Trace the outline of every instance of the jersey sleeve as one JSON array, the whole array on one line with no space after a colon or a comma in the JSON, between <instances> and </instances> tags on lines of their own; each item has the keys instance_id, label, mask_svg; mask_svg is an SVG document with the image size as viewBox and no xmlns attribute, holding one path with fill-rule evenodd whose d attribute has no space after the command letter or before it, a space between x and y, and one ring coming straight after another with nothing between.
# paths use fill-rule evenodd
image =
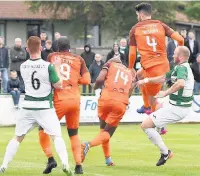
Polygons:
<instances>
[{"instance_id":1,"label":"jersey sleeve","mask_svg":"<svg viewBox=\"0 0 200 176\"><path fill-rule=\"evenodd\" d=\"M50 63L48 68L49 74L49 76L50 82L54 84L58 82L60 80L56 72L55 67L51 64Z\"/></svg>"},{"instance_id":2,"label":"jersey sleeve","mask_svg":"<svg viewBox=\"0 0 200 176\"><path fill-rule=\"evenodd\" d=\"M111 64L111 62L107 61L109 62L107 62L103 65L102 69L104 69L108 70Z\"/></svg>"},{"instance_id":3,"label":"jersey sleeve","mask_svg":"<svg viewBox=\"0 0 200 176\"><path fill-rule=\"evenodd\" d=\"M135 32L135 27L134 27L130 30L129 37L129 45L132 46L136 46L137 44L136 45Z\"/></svg>"},{"instance_id":4,"label":"jersey sleeve","mask_svg":"<svg viewBox=\"0 0 200 176\"><path fill-rule=\"evenodd\" d=\"M188 72L186 67L184 66L178 66L176 72L177 70L177 79L182 79L186 80L188 76Z\"/></svg>"},{"instance_id":5,"label":"jersey sleeve","mask_svg":"<svg viewBox=\"0 0 200 176\"><path fill-rule=\"evenodd\" d=\"M81 66L80 73L81 77L84 73L88 72L88 67L87 69L86 64L83 58L81 57L80 56Z\"/></svg>"},{"instance_id":6,"label":"jersey sleeve","mask_svg":"<svg viewBox=\"0 0 200 176\"><path fill-rule=\"evenodd\" d=\"M165 35L169 37L173 34L172 33L176 32L175 31L167 25L165 23L161 23L164 28L165 31Z\"/></svg>"}]
</instances>

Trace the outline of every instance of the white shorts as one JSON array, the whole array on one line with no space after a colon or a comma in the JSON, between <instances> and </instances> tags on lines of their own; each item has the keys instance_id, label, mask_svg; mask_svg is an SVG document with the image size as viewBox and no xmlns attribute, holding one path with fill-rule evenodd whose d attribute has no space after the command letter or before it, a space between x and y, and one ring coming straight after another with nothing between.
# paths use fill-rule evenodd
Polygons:
<instances>
[{"instance_id":1,"label":"white shorts","mask_svg":"<svg viewBox=\"0 0 200 176\"><path fill-rule=\"evenodd\" d=\"M164 127L168 124L173 123L175 123L185 118L191 111L191 107L186 107L176 106L169 104L164 107L159 109L151 114L150 117L152 120L155 126L160 128Z\"/></svg>"},{"instance_id":2,"label":"white shorts","mask_svg":"<svg viewBox=\"0 0 200 176\"><path fill-rule=\"evenodd\" d=\"M55 136L61 136L61 130L60 123L58 119L56 114L55 109L51 108L53 109L37 110L31 110L21 109L19 115L16 122L15 135L17 136L21 136L26 134L34 128L39 125L40 126L44 129L44 132L50 135Z\"/></svg>"}]
</instances>

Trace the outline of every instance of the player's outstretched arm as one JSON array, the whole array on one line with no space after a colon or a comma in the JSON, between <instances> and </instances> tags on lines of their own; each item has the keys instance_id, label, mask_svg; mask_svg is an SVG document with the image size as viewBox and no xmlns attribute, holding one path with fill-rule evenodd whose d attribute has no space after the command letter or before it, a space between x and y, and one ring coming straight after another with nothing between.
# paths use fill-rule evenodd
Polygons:
<instances>
[{"instance_id":1,"label":"player's outstretched arm","mask_svg":"<svg viewBox=\"0 0 200 176\"><path fill-rule=\"evenodd\" d=\"M160 76L148 78L145 78L141 80L140 79L137 83L136 82L137 86L145 85L143 84L150 83L164 83L166 80L166 76L164 75Z\"/></svg>"},{"instance_id":2,"label":"player's outstretched arm","mask_svg":"<svg viewBox=\"0 0 200 176\"><path fill-rule=\"evenodd\" d=\"M173 32L171 35L171 37L172 39L177 41L179 46L184 46L184 38L177 32Z\"/></svg>"},{"instance_id":3,"label":"player's outstretched arm","mask_svg":"<svg viewBox=\"0 0 200 176\"><path fill-rule=\"evenodd\" d=\"M51 64L50 64L48 69L49 73L50 82L51 82L54 88L61 89L62 87L62 79L61 81L56 71L55 67Z\"/></svg>"}]
</instances>

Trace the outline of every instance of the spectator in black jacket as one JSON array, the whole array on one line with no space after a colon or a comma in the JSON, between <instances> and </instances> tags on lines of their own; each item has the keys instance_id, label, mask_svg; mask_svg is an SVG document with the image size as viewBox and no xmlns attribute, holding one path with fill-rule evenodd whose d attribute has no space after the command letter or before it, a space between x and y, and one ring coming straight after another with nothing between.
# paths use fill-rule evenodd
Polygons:
<instances>
[{"instance_id":1,"label":"spectator in black jacket","mask_svg":"<svg viewBox=\"0 0 200 176\"><path fill-rule=\"evenodd\" d=\"M88 44L84 46L84 51L81 55L81 57L85 60L86 66L89 70L90 65L93 63L95 56L95 52L94 54L91 50L91 46ZM86 93L86 85L83 85L83 93ZM89 93L93 92L92 91L92 89L90 85L88 85Z\"/></svg>"},{"instance_id":2,"label":"spectator in black jacket","mask_svg":"<svg viewBox=\"0 0 200 176\"><path fill-rule=\"evenodd\" d=\"M14 104L15 109L16 108L20 107L18 106L19 104L20 95L21 89L21 85L20 81L17 76L17 72L13 70L12 72L11 70L10 76L10 80L8 82L8 94L9 92L12 96Z\"/></svg>"},{"instance_id":3,"label":"spectator in black jacket","mask_svg":"<svg viewBox=\"0 0 200 176\"><path fill-rule=\"evenodd\" d=\"M55 39L52 45L52 48L54 52L57 52L58 50L58 40L61 36L62 35L58 32L55 32Z\"/></svg>"},{"instance_id":4,"label":"spectator in black jacket","mask_svg":"<svg viewBox=\"0 0 200 176\"><path fill-rule=\"evenodd\" d=\"M196 56L199 52L199 43L195 40L195 36L193 32L189 32L188 35L189 39L185 42L185 47L186 45L189 49L191 54L190 55L189 61L187 61L191 64L195 62L196 62Z\"/></svg>"},{"instance_id":5,"label":"spectator in black jacket","mask_svg":"<svg viewBox=\"0 0 200 176\"><path fill-rule=\"evenodd\" d=\"M195 82L194 87L194 94L199 94L200 92L200 53L197 54L196 62L193 63L191 67L193 72Z\"/></svg>"},{"instance_id":6,"label":"spectator in black jacket","mask_svg":"<svg viewBox=\"0 0 200 176\"><path fill-rule=\"evenodd\" d=\"M15 70L17 73L19 79L22 85L23 88L24 86L23 79L22 79L20 71L20 67L22 63L26 61L26 51L22 46L22 40L20 38L16 38L15 41L15 46L10 49L10 58L11 62L10 66L10 70Z\"/></svg>"},{"instance_id":7,"label":"spectator in black jacket","mask_svg":"<svg viewBox=\"0 0 200 176\"><path fill-rule=\"evenodd\" d=\"M167 54L168 60L170 64L170 68L173 68L174 64L174 58L173 57L175 48L179 45L178 44L176 40L170 40L167 46Z\"/></svg>"},{"instance_id":8,"label":"spectator in black jacket","mask_svg":"<svg viewBox=\"0 0 200 176\"><path fill-rule=\"evenodd\" d=\"M43 60L47 61L47 58L49 54L53 52L52 47L52 41L51 40L47 40L45 45L45 49L42 51L41 56Z\"/></svg>"},{"instance_id":9,"label":"spectator in black jacket","mask_svg":"<svg viewBox=\"0 0 200 176\"><path fill-rule=\"evenodd\" d=\"M126 65L125 57L124 54L123 55L120 51L120 48L118 44L116 42L113 46L113 49L108 53L107 57L106 62L112 58L114 57L118 57L119 56L122 62L122 64Z\"/></svg>"},{"instance_id":10,"label":"spectator in black jacket","mask_svg":"<svg viewBox=\"0 0 200 176\"><path fill-rule=\"evenodd\" d=\"M104 62L102 60L102 56L100 54L96 54L95 57L95 59L91 65L90 64L89 70L91 77L91 84L90 84L92 88L94 88L95 82L104 64Z\"/></svg>"},{"instance_id":11,"label":"spectator in black jacket","mask_svg":"<svg viewBox=\"0 0 200 176\"><path fill-rule=\"evenodd\" d=\"M0 38L0 71L2 76L3 92L6 93L7 93L7 89L8 75L9 59L8 53L8 49L4 47L4 40L1 36Z\"/></svg>"},{"instance_id":12,"label":"spectator in black jacket","mask_svg":"<svg viewBox=\"0 0 200 176\"><path fill-rule=\"evenodd\" d=\"M45 44L47 40L47 34L45 32L41 32L40 36L41 40L41 45L44 51L45 47Z\"/></svg>"}]
</instances>

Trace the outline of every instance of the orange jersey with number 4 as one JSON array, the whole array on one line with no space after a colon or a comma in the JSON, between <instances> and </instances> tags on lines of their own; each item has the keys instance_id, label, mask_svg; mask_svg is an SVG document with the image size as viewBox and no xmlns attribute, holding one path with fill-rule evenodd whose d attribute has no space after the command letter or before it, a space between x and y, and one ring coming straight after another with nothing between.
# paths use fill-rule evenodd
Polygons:
<instances>
[{"instance_id":1,"label":"orange jersey with number 4","mask_svg":"<svg viewBox=\"0 0 200 176\"><path fill-rule=\"evenodd\" d=\"M167 35L169 38L174 31L174 30L170 28L170 27L158 20L144 20L146 21L139 22L134 26L132 28L130 32L130 46L137 46L139 52L141 56L141 64L144 69L146 69L156 65L165 64L169 64L167 57L165 40Z\"/></svg>"},{"instance_id":2,"label":"orange jersey with number 4","mask_svg":"<svg viewBox=\"0 0 200 176\"><path fill-rule=\"evenodd\" d=\"M107 62L104 66L103 69L107 69L108 71L104 84L104 87L102 91L101 96L99 100L115 100L119 102L124 102L122 103L128 104L129 96L129 92L132 86L133 81L135 77L133 70L128 69L127 67L120 63L111 62Z\"/></svg>"},{"instance_id":3,"label":"orange jersey with number 4","mask_svg":"<svg viewBox=\"0 0 200 176\"><path fill-rule=\"evenodd\" d=\"M57 52L50 54L48 57L48 61L52 63L53 64L56 59L59 59L61 64L62 65L55 65L60 71L61 78L63 81L62 85L63 89L55 89L54 92L54 101L58 100L73 99L80 99L80 93L79 86L78 82L80 78L84 73L88 72L88 70L83 59L83 58L78 55L73 54L68 52Z\"/></svg>"}]
</instances>

